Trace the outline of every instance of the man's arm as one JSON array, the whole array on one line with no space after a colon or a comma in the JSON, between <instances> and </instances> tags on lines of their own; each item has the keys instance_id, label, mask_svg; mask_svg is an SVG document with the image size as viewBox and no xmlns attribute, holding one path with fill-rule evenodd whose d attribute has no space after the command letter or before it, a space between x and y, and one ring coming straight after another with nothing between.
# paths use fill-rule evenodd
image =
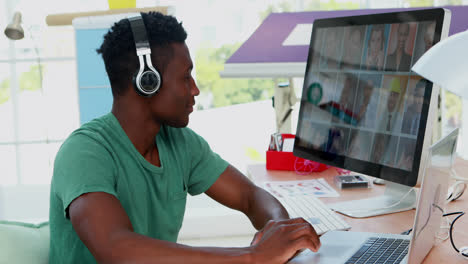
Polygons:
<instances>
[{"instance_id":1,"label":"man's arm","mask_svg":"<svg viewBox=\"0 0 468 264\"><path fill-rule=\"evenodd\" d=\"M289 219L288 213L278 200L269 193L263 189L258 187L234 167L229 165L226 170L222 173L218 179L206 192L207 195L219 202L231 208L244 212L249 218L256 229L260 230L255 236L252 242L254 246L269 232L269 228L277 223L282 223L280 220ZM312 235L308 237L319 249L320 243L319 238L312 226L308 224L302 217L300 221L308 225Z\"/></svg>"},{"instance_id":2,"label":"man's arm","mask_svg":"<svg viewBox=\"0 0 468 264\"><path fill-rule=\"evenodd\" d=\"M277 199L263 189L258 187L254 184L233 166L229 165L224 172L220 175L218 179L206 192L206 194L215 200L224 205L242 212L247 215L254 226L257 230L263 228L269 220L280 220L289 219L289 216L287 212Z\"/></svg>"},{"instance_id":3,"label":"man's arm","mask_svg":"<svg viewBox=\"0 0 468 264\"><path fill-rule=\"evenodd\" d=\"M96 259L98 263L110 263L114 264L125 263L205 263L284 263L300 249L308 248L316 252L320 244L313 239L315 232L308 223L300 219L272 222L268 224L261 240L255 246L238 248L192 247L170 242L154 239L133 232L133 228L128 216L118 200L115 196L101 192L83 194L75 199L69 207L69 214L74 230Z\"/></svg>"}]
</instances>

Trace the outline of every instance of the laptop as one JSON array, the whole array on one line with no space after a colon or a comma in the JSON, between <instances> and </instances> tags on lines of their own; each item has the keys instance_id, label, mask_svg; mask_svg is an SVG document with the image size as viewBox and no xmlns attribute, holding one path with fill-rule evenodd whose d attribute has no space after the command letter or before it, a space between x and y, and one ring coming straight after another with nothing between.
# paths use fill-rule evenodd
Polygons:
<instances>
[{"instance_id":1,"label":"laptop","mask_svg":"<svg viewBox=\"0 0 468 264\"><path fill-rule=\"evenodd\" d=\"M440 228L451 169L454 161L458 132L457 128L430 147L424 172L424 176L419 193L418 203L416 209L416 214L411 234L409 235L374 233L346 231L329 231L320 238L322 245L317 254L307 249L292 259L289 263L299 264L306 263L332 264L371 263L421 263L434 245L437 234Z\"/></svg>"}]
</instances>

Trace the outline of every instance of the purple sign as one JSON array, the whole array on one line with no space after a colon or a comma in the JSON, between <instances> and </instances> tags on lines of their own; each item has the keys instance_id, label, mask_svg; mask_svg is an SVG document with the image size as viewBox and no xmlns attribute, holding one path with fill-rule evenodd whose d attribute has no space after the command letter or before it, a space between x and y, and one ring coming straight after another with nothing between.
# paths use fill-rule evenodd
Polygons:
<instances>
[{"instance_id":1,"label":"purple sign","mask_svg":"<svg viewBox=\"0 0 468 264\"><path fill-rule=\"evenodd\" d=\"M392 9L366 9L360 10L326 11L301 12L289 13L271 13L254 33L250 37L225 63L258 63L305 62L308 52L308 45L298 45L282 46L284 41L298 24L311 24L317 19L336 17L374 14L403 11L420 10L425 8L396 8ZM468 6L444 6L443 8L449 9L452 13L449 35L464 31L468 28Z\"/></svg>"}]
</instances>

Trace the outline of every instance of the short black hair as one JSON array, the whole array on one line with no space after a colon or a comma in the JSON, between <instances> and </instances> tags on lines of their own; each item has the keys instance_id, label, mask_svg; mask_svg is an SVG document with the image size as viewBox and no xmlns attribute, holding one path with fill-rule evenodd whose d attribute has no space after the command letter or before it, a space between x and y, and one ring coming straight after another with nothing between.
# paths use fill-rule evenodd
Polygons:
<instances>
[{"instance_id":1,"label":"short black hair","mask_svg":"<svg viewBox=\"0 0 468 264\"><path fill-rule=\"evenodd\" d=\"M126 91L128 84L132 82L132 77L139 67L139 63L133 36L129 20L126 18L115 23L104 36L104 40L100 48L96 52L102 56L112 89L113 97L123 95ZM175 17L156 12L150 12L148 13L141 13L146 29L148 38L152 52L152 64L162 75L168 62L172 58L173 54L171 43L184 43L187 37L187 34L181 23Z\"/></svg>"}]
</instances>

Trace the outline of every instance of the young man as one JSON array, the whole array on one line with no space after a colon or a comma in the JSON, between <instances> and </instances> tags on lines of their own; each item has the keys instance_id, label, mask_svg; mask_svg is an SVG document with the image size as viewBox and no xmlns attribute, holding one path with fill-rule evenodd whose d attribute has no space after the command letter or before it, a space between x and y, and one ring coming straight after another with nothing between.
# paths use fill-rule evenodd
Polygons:
<instances>
[{"instance_id":1,"label":"young man","mask_svg":"<svg viewBox=\"0 0 468 264\"><path fill-rule=\"evenodd\" d=\"M50 263L284 263L299 250L306 248L317 251L320 245L319 239L311 225L301 218L289 219L288 214L276 199L250 182L247 178L212 151L202 138L186 127L199 91L191 75L193 66L185 40L187 35L181 24L175 18L157 13L141 14L151 49L151 63L161 76L161 85L153 96L142 96L132 80L140 66L130 20L124 19L115 24L105 36L104 41L98 52L102 54L112 89L114 99L111 113L87 123L70 135L57 154L51 188L50 222L51 236ZM203 192L228 207L242 211L259 231L255 236L250 247L240 248L196 248L176 243L183 218L187 193L195 195Z\"/></svg>"},{"instance_id":2,"label":"young man","mask_svg":"<svg viewBox=\"0 0 468 264\"><path fill-rule=\"evenodd\" d=\"M402 124L402 133L417 135L419 129L419 125L421 116L421 113L424 101L424 96L426 84L427 83L426 79L420 79L415 86L411 91L410 96L408 101Z\"/></svg>"},{"instance_id":3,"label":"young man","mask_svg":"<svg viewBox=\"0 0 468 264\"><path fill-rule=\"evenodd\" d=\"M406 79L396 76L398 77L392 77L388 83L389 87L384 87L381 93L380 99L381 105L378 127L379 131L383 131L397 133L401 130L402 115L400 109L402 102L402 95L406 89Z\"/></svg>"},{"instance_id":4,"label":"young man","mask_svg":"<svg viewBox=\"0 0 468 264\"><path fill-rule=\"evenodd\" d=\"M373 25L371 30L370 35L367 46L366 69L369 70L381 71L383 67L385 46L385 25Z\"/></svg>"},{"instance_id":5,"label":"young man","mask_svg":"<svg viewBox=\"0 0 468 264\"><path fill-rule=\"evenodd\" d=\"M397 33L397 46L394 52L388 55L386 65L386 70L391 71L397 71L406 72L410 71L411 57L412 55L407 53L405 48L409 39L410 27L408 23L398 24Z\"/></svg>"}]
</instances>

